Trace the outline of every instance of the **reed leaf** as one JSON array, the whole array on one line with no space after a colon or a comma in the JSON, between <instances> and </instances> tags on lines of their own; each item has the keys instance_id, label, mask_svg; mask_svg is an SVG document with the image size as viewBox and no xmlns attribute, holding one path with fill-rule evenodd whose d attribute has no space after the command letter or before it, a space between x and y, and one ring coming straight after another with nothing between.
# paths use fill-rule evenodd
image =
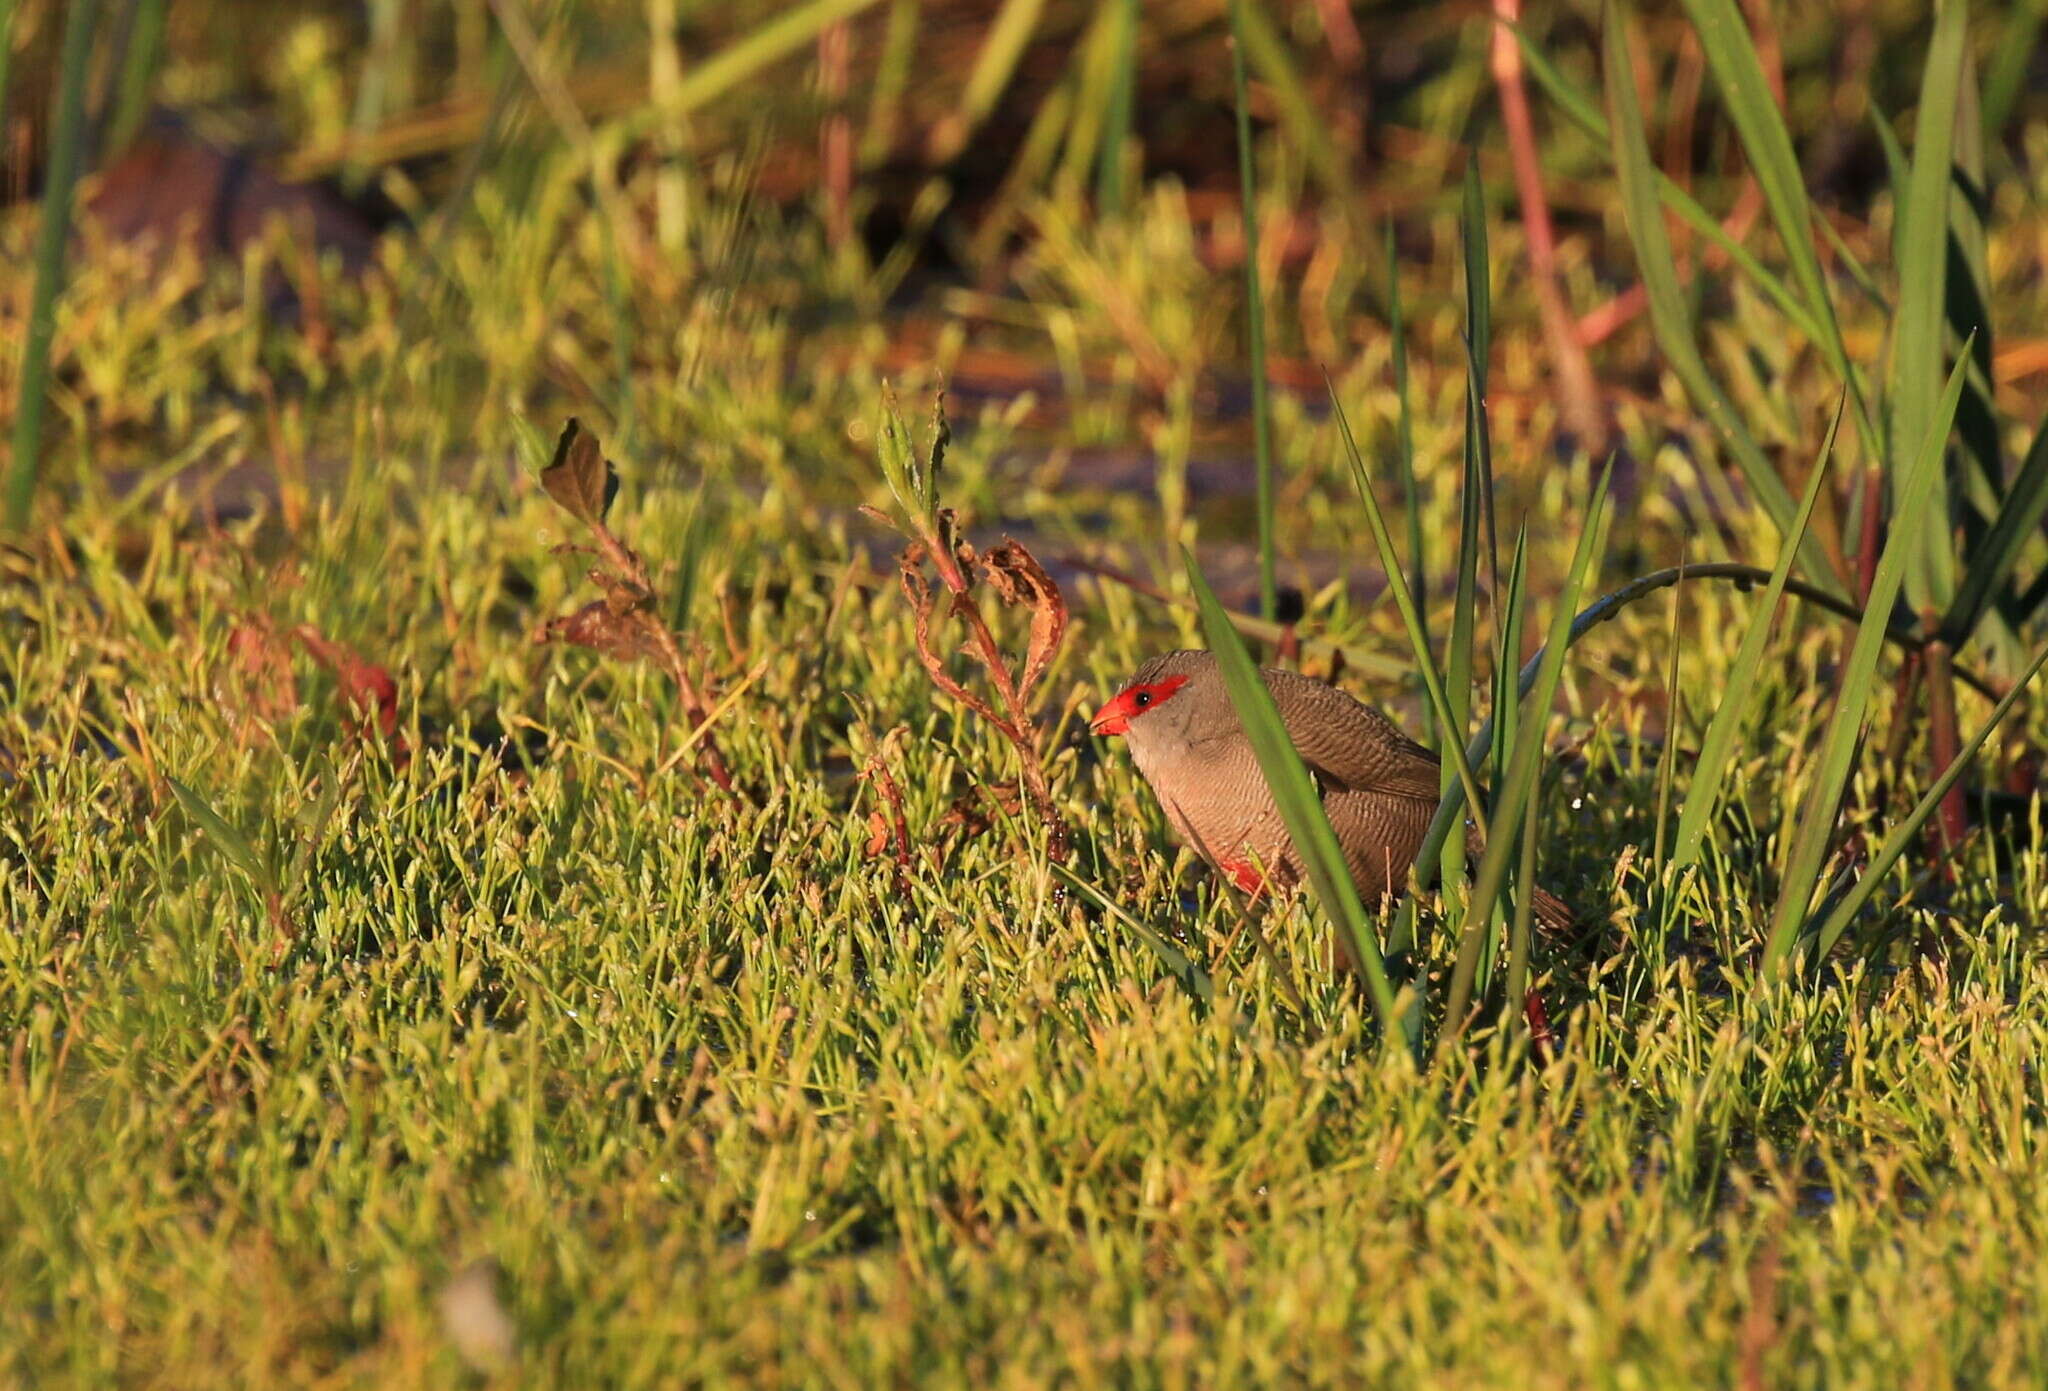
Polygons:
<instances>
[{"instance_id":1,"label":"reed leaf","mask_svg":"<svg viewBox=\"0 0 2048 1391\"><path fill-rule=\"evenodd\" d=\"M1454 704L1438 672L1423 623L1422 609L1403 576L1389 527L1380 508L1343 407L1332 386L1330 393L1333 411L1389 589L1408 634L1415 659L1415 670L1424 685L1428 707L1445 729L1457 729ZM1470 758L1454 738L1443 745L1449 786L1462 789L1467 807L1485 833L1485 804Z\"/></svg>"},{"instance_id":2,"label":"reed leaf","mask_svg":"<svg viewBox=\"0 0 2048 1391\"><path fill-rule=\"evenodd\" d=\"M1764 954L1765 971L1780 974L1787 968L1818 884L1857 745L1860 739L1892 607L1898 596L1914 535L1910 528L1893 528L1879 558L1864 613L1839 679L1839 690L1805 798L1792 829L1790 851ZM1928 428L1898 486L1895 505L1897 516L1911 517L1930 504L1967 366L1966 356L1958 361Z\"/></svg>"},{"instance_id":3,"label":"reed leaf","mask_svg":"<svg viewBox=\"0 0 2048 1391\"><path fill-rule=\"evenodd\" d=\"M1319 900L1365 984L1387 1043L1406 1036L1377 937L1363 907L1313 780L1292 743L1279 712L1250 655L1191 554L1182 551L1190 588L1200 607L1203 630L1260 767Z\"/></svg>"},{"instance_id":4,"label":"reed leaf","mask_svg":"<svg viewBox=\"0 0 2048 1391\"><path fill-rule=\"evenodd\" d=\"M1754 610L1701 743L1673 840L1665 882L1675 887L1679 876L1697 862L1739 730L1746 724L1758 691L1763 654L1790 572L1827 478L1846 398L1837 405L1791 526L1780 546L1779 554Z\"/></svg>"},{"instance_id":5,"label":"reed leaf","mask_svg":"<svg viewBox=\"0 0 2048 1391\"><path fill-rule=\"evenodd\" d=\"M1256 518L1261 617L1272 621L1277 611L1270 406L1266 368L1265 318L1258 250L1258 211L1245 65L1248 0L1231 0L1230 12L1233 29L1232 62L1244 249L1255 454Z\"/></svg>"},{"instance_id":6,"label":"reed leaf","mask_svg":"<svg viewBox=\"0 0 2048 1391\"><path fill-rule=\"evenodd\" d=\"M1812 320L1821 331L1816 343L1849 391L1861 439L1870 458L1881 458L1881 443L1866 404L1826 288L1812 232L1813 215L1789 132L1769 87L1762 64L1736 0L1683 0L1725 107L1759 185ZM1615 97L1610 65L1609 96Z\"/></svg>"},{"instance_id":7,"label":"reed leaf","mask_svg":"<svg viewBox=\"0 0 2048 1391\"><path fill-rule=\"evenodd\" d=\"M1895 253L1900 287L1894 337L1889 398L1895 442L1918 441L1925 437L1938 398L1946 353L1945 312L1949 250L1949 199L1952 180L1954 124L1964 56L1965 10L1959 0L1940 5L1924 69L1907 182L1899 197ZM1907 556L1905 586L1909 603L1916 613L1940 612L1952 603L1956 585L1949 507L1936 504L1917 513L1895 512L1896 521L1919 539Z\"/></svg>"},{"instance_id":8,"label":"reed leaf","mask_svg":"<svg viewBox=\"0 0 2048 1391\"><path fill-rule=\"evenodd\" d=\"M1496 779L1492 821L1501 832L1487 838L1462 921L1462 941L1450 988L1443 1028L1443 1040L1448 1043L1461 1033L1493 908L1505 883L1511 857L1518 853L1514 828L1519 826L1540 777L1545 728L1561 677L1575 622L1576 608L1602 537L1613 461L1610 455L1589 502L1568 575L1557 597L1546 644L1539 658L1533 688L1516 713L1496 712L1517 721L1512 759Z\"/></svg>"},{"instance_id":9,"label":"reed leaf","mask_svg":"<svg viewBox=\"0 0 2048 1391\"><path fill-rule=\"evenodd\" d=\"M1778 275L1762 264L1684 189L1659 170L1653 177L1658 199L1692 231L1717 247L1809 340L1819 341L1822 332L1794 291ZM1595 99L1572 82L1521 27L1511 25L1527 67L1564 116L1593 139L1612 164L1614 158L1611 127Z\"/></svg>"},{"instance_id":10,"label":"reed leaf","mask_svg":"<svg viewBox=\"0 0 2048 1391\"><path fill-rule=\"evenodd\" d=\"M1692 316L1654 190L1650 154L1619 13L1608 0L1603 52L1606 86L1612 110L1613 149L1626 224L1633 243L1655 333L1668 365L1732 454L1750 490L1783 537L1790 535L1795 506L1783 481L1708 368L1698 347ZM1838 591L1842 586L1817 538L1804 537L1799 544L1802 567L1813 582Z\"/></svg>"},{"instance_id":11,"label":"reed leaf","mask_svg":"<svg viewBox=\"0 0 2048 1391\"><path fill-rule=\"evenodd\" d=\"M1975 628L1980 617L2003 590L2023 550L2048 513L2048 423L2038 429L2028 453L2006 489L2003 504L1989 532L1970 549L1956 594L1940 628L1951 645L1959 645ZM2032 615L2018 610L2009 616L2015 622Z\"/></svg>"},{"instance_id":12,"label":"reed leaf","mask_svg":"<svg viewBox=\"0 0 2048 1391\"><path fill-rule=\"evenodd\" d=\"M70 0L62 51L62 65L35 252L35 279L18 383L17 408L5 494L6 530L19 534L28 524L38 473L57 297L62 287L65 254L70 228L73 194L83 156L85 117L84 100L98 0Z\"/></svg>"},{"instance_id":13,"label":"reed leaf","mask_svg":"<svg viewBox=\"0 0 2048 1391\"><path fill-rule=\"evenodd\" d=\"M2048 643L2038 649L2023 672L1906 816L1895 824L1852 888L1837 902L1816 933L1817 957L1825 957L1837 944L1855 918L1869 902L1887 874L1919 839L1923 827L1990 737L2010 713L2048 658Z\"/></svg>"}]
</instances>

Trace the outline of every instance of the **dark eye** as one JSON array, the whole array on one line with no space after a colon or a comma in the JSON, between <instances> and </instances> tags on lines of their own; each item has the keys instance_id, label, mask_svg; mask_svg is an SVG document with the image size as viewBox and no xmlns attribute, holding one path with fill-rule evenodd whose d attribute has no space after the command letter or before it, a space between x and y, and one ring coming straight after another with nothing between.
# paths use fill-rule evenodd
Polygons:
<instances>
[{"instance_id":1,"label":"dark eye","mask_svg":"<svg viewBox=\"0 0 2048 1391\"><path fill-rule=\"evenodd\" d=\"M1140 691L1133 697L1133 703L1136 708L1142 709L1148 706L1152 700L1152 694L1147 691Z\"/></svg>"}]
</instances>

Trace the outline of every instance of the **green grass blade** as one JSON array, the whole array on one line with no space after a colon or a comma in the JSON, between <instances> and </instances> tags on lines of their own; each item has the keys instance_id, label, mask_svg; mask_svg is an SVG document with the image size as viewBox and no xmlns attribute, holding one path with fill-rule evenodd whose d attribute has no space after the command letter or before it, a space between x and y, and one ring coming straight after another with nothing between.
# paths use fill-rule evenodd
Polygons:
<instances>
[{"instance_id":1,"label":"green grass blade","mask_svg":"<svg viewBox=\"0 0 2048 1391\"><path fill-rule=\"evenodd\" d=\"M1213 982L1204 968L1168 940L1140 921L1112 899L1061 861L1048 860L1049 867L1103 911L1127 927L1137 939L1151 951L1191 996L1206 1005L1215 1003Z\"/></svg>"},{"instance_id":2,"label":"green grass blade","mask_svg":"<svg viewBox=\"0 0 2048 1391\"><path fill-rule=\"evenodd\" d=\"M70 0L63 43L61 79L57 96L36 247L34 286L18 384L17 410L5 490L6 531L18 534L27 526L38 474L57 296L61 288L75 186L83 153L84 99L98 0Z\"/></svg>"},{"instance_id":3,"label":"green grass blade","mask_svg":"<svg viewBox=\"0 0 2048 1391\"><path fill-rule=\"evenodd\" d=\"M1812 213L1790 135L1770 90L1758 54L1736 0L1683 0L1722 98L1773 219L1811 318L1821 331L1817 344L1849 391L1859 431L1869 458L1881 458L1881 443L1862 396L1822 274L1812 230ZM1615 96L1610 75L1610 99Z\"/></svg>"},{"instance_id":4,"label":"green grass blade","mask_svg":"<svg viewBox=\"0 0 2048 1391\"><path fill-rule=\"evenodd\" d=\"M1421 639L1418 648L1433 669L1433 657L1428 657L1427 612L1427 571L1424 540L1415 470L1412 401L1394 229L1390 221L1386 230L1386 260L1388 275L1388 309L1392 372L1397 402L1396 465L1402 491L1408 541L1409 583L1412 601L1419 616ZM1432 742L1436 714L1433 707L1425 710L1424 743ZM1355 442L1350 441L1346 422L1347 445L1356 458ZM1383 565L1390 562L1383 554Z\"/></svg>"},{"instance_id":5,"label":"green grass blade","mask_svg":"<svg viewBox=\"0 0 2048 1391\"><path fill-rule=\"evenodd\" d=\"M636 129L657 119L671 119L691 112L726 94L774 63L814 42L820 32L873 6L879 0L816 0L787 10L723 48L686 73L671 96L672 106L657 112L650 108L625 126ZM980 63L973 72L995 90L983 91L970 79L969 94L992 108L1007 73L992 81L984 77ZM1011 0L1011 4L1042 4L1042 0ZM1023 40L1019 37L1016 48L1021 52Z\"/></svg>"},{"instance_id":6,"label":"green grass blade","mask_svg":"<svg viewBox=\"0 0 2048 1391\"><path fill-rule=\"evenodd\" d=\"M1245 66L1247 0L1230 0L1233 30L1232 61L1244 250L1255 453L1256 518L1261 617L1272 621L1277 611L1270 412L1265 353L1265 319L1258 251L1258 212Z\"/></svg>"},{"instance_id":7,"label":"green grass blade","mask_svg":"<svg viewBox=\"0 0 2048 1391\"><path fill-rule=\"evenodd\" d=\"M1423 623L1422 611L1404 579L1389 528L1378 503L1342 404L1332 386L1329 391L1333 409L1390 593L1403 620L1415 657L1415 670L1424 685L1428 706L1446 729L1457 729L1456 708L1437 670ZM1470 758L1454 739L1444 744L1447 785L1462 790L1467 807L1484 833L1486 822L1485 805Z\"/></svg>"},{"instance_id":8,"label":"green grass blade","mask_svg":"<svg viewBox=\"0 0 2048 1391\"><path fill-rule=\"evenodd\" d=\"M148 113L163 55L168 0L139 0L133 15L133 27L124 59L113 113L102 150L102 159L127 147ZM5 110L4 77L0 77L0 112ZM4 18L0 18L0 36L6 31ZM0 13L5 11L6 3L0 1ZM4 38L0 38L0 50L5 48Z\"/></svg>"},{"instance_id":9,"label":"green grass blade","mask_svg":"<svg viewBox=\"0 0 2048 1391\"><path fill-rule=\"evenodd\" d=\"M1520 859L1515 882L1518 889L1510 938L1502 1014L1512 1027L1519 1027L1522 1017L1521 1005L1527 993L1531 950L1540 800L1543 765L1539 759L1536 786L1531 790L1521 829Z\"/></svg>"},{"instance_id":10,"label":"green grass blade","mask_svg":"<svg viewBox=\"0 0 2048 1391\"><path fill-rule=\"evenodd\" d=\"M6 120L7 102L13 43L13 22L18 6L17 0L0 0L0 121Z\"/></svg>"},{"instance_id":11,"label":"green grass blade","mask_svg":"<svg viewBox=\"0 0 2048 1391\"><path fill-rule=\"evenodd\" d=\"M1443 1031L1445 1041L1453 1040L1462 1029L1494 905L1505 882L1510 859L1518 852L1514 833L1531 801L1541 770L1545 728L1562 674L1579 601L1602 535L1613 464L1611 456L1591 497L1568 575L1556 599L1548 636L1531 693L1519 708L1512 760L1497 776L1492 820L1502 833L1488 837L1464 916L1462 939L1448 1000Z\"/></svg>"},{"instance_id":12,"label":"green grass blade","mask_svg":"<svg viewBox=\"0 0 2048 1391\"><path fill-rule=\"evenodd\" d=\"M1190 552L1183 552L1190 587L1200 607L1203 629L1260 766L1319 899L1360 972L1388 1043L1404 1035L1379 945L1313 781L1290 740L1281 717L1253 661Z\"/></svg>"},{"instance_id":13,"label":"green grass blade","mask_svg":"<svg viewBox=\"0 0 2048 1391\"><path fill-rule=\"evenodd\" d=\"M1736 735L1746 722L1761 685L1759 678L1764 651L1793 562L1827 478L1845 401L1837 406L1792 523L1729 671L1714 713L1703 736L1674 837L1667 881L1675 886L1676 878L1697 862L1734 747Z\"/></svg>"},{"instance_id":14,"label":"green grass blade","mask_svg":"<svg viewBox=\"0 0 2048 1391\"><path fill-rule=\"evenodd\" d=\"M1270 89L1281 123L1325 190L1341 199L1351 191L1350 171L1330 135L1329 122L1312 97L1289 53L1288 44L1255 0L1230 0L1233 31L1246 59Z\"/></svg>"},{"instance_id":15,"label":"green grass blade","mask_svg":"<svg viewBox=\"0 0 2048 1391\"><path fill-rule=\"evenodd\" d=\"M252 843L213 809L196 791L177 779L166 777L165 781L186 814L227 861L247 877L253 887L266 892L273 886L262 856Z\"/></svg>"},{"instance_id":16,"label":"green grass blade","mask_svg":"<svg viewBox=\"0 0 2048 1391\"><path fill-rule=\"evenodd\" d=\"M1131 134L1137 63L1138 0L1114 0L1116 10L1112 57L1112 82L1099 146L1096 187L1097 216L1121 215L1125 205L1123 181L1126 145Z\"/></svg>"},{"instance_id":17,"label":"green grass blade","mask_svg":"<svg viewBox=\"0 0 2048 1391\"><path fill-rule=\"evenodd\" d=\"M1960 0L1940 5L1923 73L1907 182L1899 197L1895 252L1900 285L1889 394L1895 442L1918 441L1925 436L1939 396L1946 350L1945 320L1954 126L1964 57L1965 9ZM1916 614L1947 609L1955 594L1954 558L1948 509L1937 504L1920 512L1895 514L1919 539L1908 555L1905 584L1909 603Z\"/></svg>"},{"instance_id":18,"label":"green grass blade","mask_svg":"<svg viewBox=\"0 0 2048 1391\"><path fill-rule=\"evenodd\" d=\"M2020 0L2007 13L2004 29L1994 49L1989 70L1983 85L1982 108L1979 125L1984 141L1996 141L2003 132L2017 99L2023 90L2034 57L2044 19L2048 19L2048 3L2043 0Z\"/></svg>"},{"instance_id":19,"label":"green grass blade","mask_svg":"<svg viewBox=\"0 0 2048 1391\"><path fill-rule=\"evenodd\" d=\"M2044 644L1985 720L1909 812L1892 829L1851 890L1834 907L1817 932L1817 956L1823 957L1831 951L1873 896L1887 874L1918 840L1923 827L1996 729L2001 725L2047 660L2048 644Z\"/></svg>"},{"instance_id":20,"label":"green grass blade","mask_svg":"<svg viewBox=\"0 0 2048 1391\"><path fill-rule=\"evenodd\" d=\"M1666 701L1665 735L1656 770L1656 801L1651 862L1653 882L1663 882L1666 862L1665 851L1677 748L1681 740L1683 695L1679 685L1680 652L1681 596L1679 586L1673 586L1667 643L1665 695Z\"/></svg>"},{"instance_id":21,"label":"green grass blade","mask_svg":"<svg viewBox=\"0 0 2048 1391\"><path fill-rule=\"evenodd\" d=\"M1483 400L1487 390L1487 372L1490 359L1491 318L1490 266L1486 207L1476 159L1467 159L1462 190L1461 241L1466 284L1467 331L1477 393Z\"/></svg>"},{"instance_id":22,"label":"green grass blade","mask_svg":"<svg viewBox=\"0 0 2048 1391\"><path fill-rule=\"evenodd\" d=\"M1792 830L1792 844L1763 959L1767 973L1781 973L1786 969L1818 884L1875 681L1875 672L1893 605L1898 596L1914 534L1907 528L1893 529L1880 556L1866 608L1840 676L1840 688L1806 796ZM1968 362L1959 359L1928 429L1900 482L1895 502L1897 516L1913 517L1930 504Z\"/></svg>"},{"instance_id":23,"label":"green grass blade","mask_svg":"<svg viewBox=\"0 0 2048 1391\"><path fill-rule=\"evenodd\" d=\"M1989 532L1972 549L1955 598L1940 627L1952 646L1959 646L1975 628L1980 617L2003 589L2027 542L2033 537L2048 509L2048 423L2043 424L2007 489L2003 505ZM2019 612L2013 617L2020 620L2031 615Z\"/></svg>"},{"instance_id":24,"label":"green grass blade","mask_svg":"<svg viewBox=\"0 0 2048 1391\"><path fill-rule=\"evenodd\" d=\"M1517 699L1516 672L1526 610L1527 522L1517 532L1507 583L1493 605L1497 638L1494 657L1492 709L1496 711L1512 709ZM1491 758L1495 769L1511 766L1517 721L1492 720L1495 732ZM1491 931L1485 933L1475 989L1483 995L1491 986L1500 940L1499 935ZM1500 822L1490 806L1488 815L1505 835L1514 833L1509 823Z\"/></svg>"},{"instance_id":25,"label":"green grass blade","mask_svg":"<svg viewBox=\"0 0 2048 1391\"><path fill-rule=\"evenodd\" d=\"M1654 180L1658 199L1695 233L1713 244L1811 341L1820 341L1821 330L1795 292L1737 241L1684 189L1658 170ZM1511 25L1529 71L1564 114L1613 159L1611 128L1595 99L1577 87L1522 28Z\"/></svg>"},{"instance_id":26,"label":"green grass blade","mask_svg":"<svg viewBox=\"0 0 2048 1391\"><path fill-rule=\"evenodd\" d=\"M1784 537L1790 535L1795 507L1787 488L1708 367L1697 345L1695 327L1653 187L1651 158L1620 19L1610 0L1603 48L1605 83L1612 108L1613 153L1621 187L1622 205L1646 294L1653 326L1664 357L1697 407L1713 426L1734 458L1750 491ZM1798 556L1808 579L1837 592L1842 586L1817 538L1802 538Z\"/></svg>"}]
</instances>

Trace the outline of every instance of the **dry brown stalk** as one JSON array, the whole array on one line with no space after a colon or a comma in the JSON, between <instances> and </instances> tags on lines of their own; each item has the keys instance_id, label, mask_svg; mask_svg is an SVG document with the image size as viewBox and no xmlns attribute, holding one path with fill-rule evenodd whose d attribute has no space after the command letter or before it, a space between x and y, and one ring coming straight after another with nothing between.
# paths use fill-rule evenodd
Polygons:
<instances>
[{"instance_id":1,"label":"dry brown stalk","mask_svg":"<svg viewBox=\"0 0 2048 1391\"><path fill-rule=\"evenodd\" d=\"M941 398L934 402L934 438L924 458L917 458L892 397L886 400L877 449L899 511L895 517L869 507L868 514L899 532L909 542L898 556L899 584L913 611L916 650L930 680L938 690L988 723L1017 751L1022 785L1033 808L1049 828L1053 856L1064 857L1067 831L1052 800L1037 728L1032 717L1033 698L1056 660L1068 627L1069 609L1058 585L1025 546L1011 538L980 554L958 535L954 512L938 505L937 477L950 436ZM994 702L955 678L934 642L934 620L940 616L940 590L946 595L945 613L965 626L968 638L962 650L980 664L996 694ZM1030 615L1029 633L1021 665L1004 653L976 592L984 581L1004 607L1023 607Z\"/></svg>"},{"instance_id":2,"label":"dry brown stalk","mask_svg":"<svg viewBox=\"0 0 2048 1391\"><path fill-rule=\"evenodd\" d=\"M535 642L564 641L627 660L652 659L670 675L691 726L702 730L697 759L705 774L720 788L730 793L735 787L719 748L706 727L712 714L693 678L679 639L660 615L654 585L641 557L609 529L604 518L619 485L616 472L594 436L572 418L563 429L551 465L540 475L543 487L557 504L587 527L604 565L592 566L587 575L605 595L571 614L552 619L535 633ZM588 550L570 545L560 550Z\"/></svg>"}]
</instances>

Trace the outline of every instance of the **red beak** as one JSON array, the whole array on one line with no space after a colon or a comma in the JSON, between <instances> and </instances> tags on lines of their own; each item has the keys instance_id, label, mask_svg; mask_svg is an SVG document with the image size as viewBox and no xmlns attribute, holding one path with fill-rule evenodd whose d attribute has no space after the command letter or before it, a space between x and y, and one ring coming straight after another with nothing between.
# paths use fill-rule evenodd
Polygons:
<instances>
[{"instance_id":1,"label":"red beak","mask_svg":"<svg viewBox=\"0 0 2048 1391\"><path fill-rule=\"evenodd\" d=\"M1091 716L1089 723L1090 733L1105 737L1124 734L1127 730L1129 721L1119 698L1106 703Z\"/></svg>"}]
</instances>

